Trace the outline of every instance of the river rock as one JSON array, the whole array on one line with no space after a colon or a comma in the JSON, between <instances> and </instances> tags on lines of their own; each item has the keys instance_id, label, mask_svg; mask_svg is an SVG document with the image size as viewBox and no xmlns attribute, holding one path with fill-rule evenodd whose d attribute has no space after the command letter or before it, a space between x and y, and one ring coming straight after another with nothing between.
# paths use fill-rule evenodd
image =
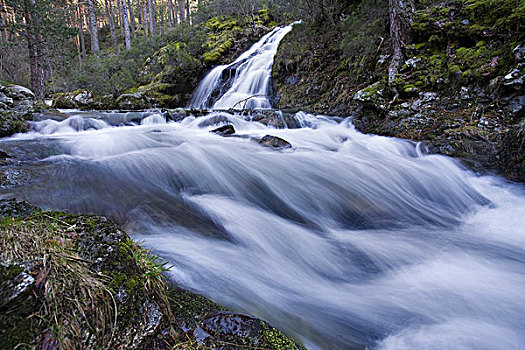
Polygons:
<instances>
[{"instance_id":1,"label":"river rock","mask_svg":"<svg viewBox=\"0 0 525 350\"><path fill-rule=\"evenodd\" d=\"M210 131L210 132L217 134L221 136L227 136L231 135L235 133L235 129L233 125L229 124L227 124L216 129Z\"/></svg>"},{"instance_id":2,"label":"river rock","mask_svg":"<svg viewBox=\"0 0 525 350\"><path fill-rule=\"evenodd\" d=\"M516 96L511 99L510 100L508 105L506 109L511 115L515 120L518 120L524 116L525 108L525 95L519 95L521 96Z\"/></svg>"},{"instance_id":3,"label":"river rock","mask_svg":"<svg viewBox=\"0 0 525 350\"><path fill-rule=\"evenodd\" d=\"M29 89L25 87L18 85L10 85L6 87L5 88L7 92L7 95L15 100L25 100L27 99L34 100L36 99L34 93Z\"/></svg>"},{"instance_id":4,"label":"river rock","mask_svg":"<svg viewBox=\"0 0 525 350\"><path fill-rule=\"evenodd\" d=\"M383 97L383 90L379 82L377 82L363 89L356 92L353 97L354 100L361 102L365 104L374 106L379 107L383 105L385 101Z\"/></svg>"},{"instance_id":5,"label":"river rock","mask_svg":"<svg viewBox=\"0 0 525 350\"><path fill-rule=\"evenodd\" d=\"M141 93L137 92L138 93L126 94L122 94L117 98L116 103L119 109L128 110L135 110L146 109L150 107L150 104L147 97Z\"/></svg>"},{"instance_id":6,"label":"river rock","mask_svg":"<svg viewBox=\"0 0 525 350\"><path fill-rule=\"evenodd\" d=\"M265 135L264 137L259 140L257 142L263 146L278 149L285 149L292 148L292 145L287 141L281 138L275 136L269 135Z\"/></svg>"},{"instance_id":7,"label":"river rock","mask_svg":"<svg viewBox=\"0 0 525 350\"><path fill-rule=\"evenodd\" d=\"M76 94L73 99L78 104L82 106L90 105L94 102L93 97L91 92L85 90L81 90L76 93Z\"/></svg>"},{"instance_id":8,"label":"river rock","mask_svg":"<svg viewBox=\"0 0 525 350\"><path fill-rule=\"evenodd\" d=\"M25 272L23 268L15 264L0 264L0 309L3 309L15 300L15 299L23 297L23 295L29 293L34 284L35 280L32 276Z\"/></svg>"}]
</instances>

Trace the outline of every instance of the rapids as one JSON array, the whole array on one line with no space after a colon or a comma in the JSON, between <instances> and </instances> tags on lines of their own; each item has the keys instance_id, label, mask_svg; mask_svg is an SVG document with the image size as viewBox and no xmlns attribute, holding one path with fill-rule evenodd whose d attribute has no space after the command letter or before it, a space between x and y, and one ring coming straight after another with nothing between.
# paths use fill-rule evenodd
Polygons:
<instances>
[{"instance_id":1,"label":"rapids","mask_svg":"<svg viewBox=\"0 0 525 350\"><path fill-rule=\"evenodd\" d=\"M31 132L0 140L0 148L20 161L12 167L27 175L25 183L0 189L0 196L21 198L47 208L106 215L124 226L136 239L142 240L173 265L169 276L179 284L234 309L266 320L313 349L523 349L525 342L525 188L493 176L477 176L451 158L425 154L423 146L402 140L362 134L355 130L350 119L342 120L299 113L296 118L302 129L277 129L230 114L216 112L208 116L167 123L162 113L83 113L71 111L68 119L35 121ZM269 134L288 140L294 148L281 151L263 147L253 140ZM230 122L237 131L234 137L222 137L208 131Z\"/></svg>"}]
</instances>

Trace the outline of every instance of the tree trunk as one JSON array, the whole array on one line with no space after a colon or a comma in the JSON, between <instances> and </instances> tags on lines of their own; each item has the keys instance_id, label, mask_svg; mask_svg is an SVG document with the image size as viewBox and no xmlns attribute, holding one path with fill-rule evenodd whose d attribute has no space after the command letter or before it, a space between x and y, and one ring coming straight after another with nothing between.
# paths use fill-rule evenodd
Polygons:
<instances>
[{"instance_id":1,"label":"tree trunk","mask_svg":"<svg viewBox=\"0 0 525 350\"><path fill-rule=\"evenodd\" d=\"M149 28L151 35L154 35L155 31L155 20L154 9L152 0L148 0L148 10Z\"/></svg>"},{"instance_id":2,"label":"tree trunk","mask_svg":"<svg viewBox=\"0 0 525 350\"><path fill-rule=\"evenodd\" d=\"M105 0L105 4L106 14L108 21L109 26L112 39L115 50L115 51L118 55L118 43L115 28L114 18L113 13L112 4L106 0Z\"/></svg>"},{"instance_id":3,"label":"tree trunk","mask_svg":"<svg viewBox=\"0 0 525 350\"><path fill-rule=\"evenodd\" d=\"M133 10L131 0L127 0L127 3L129 15L129 21L132 33L134 39L136 39L135 22Z\"/></svg>"},{"instance_id":4,"label":"tree trunk","mask_svg":"<svg viewBox=\"0 0 525 350\"><path fill-rule=\"evenodd\" d=\"M89 23L91 35L91 53L95 53L101 50L100 49L98 37L98 30L95 9L93 0L87 0L88 4L89 19Z\"/></svg>"},{"instance_id":5,"label":"tree trunk","mask_svg":"<svg viewBox=\"0 0 525 350\"><path fill-rule=\"evenodd\" d=\"M84 25L83 14L83 10L80 4L79 3L77 10L78 10L79 34L79 39L81 50L82 57L85 58L86 56L86 51L84 34L84 30L83 23Z\"/></svg>"},{"instance_id":6,"label":"tree trunk","mask_svg":"<svg viewBox=\"0 0 525 350\"><path fill-rule=\"evenodd\" d=\"M39 26L40 21L36 6L35 0L24 0L25 10L25 16L27 27L27 36L31 77L31 88L38 100L43 100L45 96L45 79L43 51L42 46L43 44Z\"/></svg>"},{"instance_id":7,"label":"tree trunk","mask_svg":"<svg viewBox=\"0 0 525 350\"><path fill-rule=\"evenodd\" d=\"M148 20L147 11L146 0L144 0L143 4L142 2L143 14L143 24L145 35L148 36Z\"/></svg>"},{"instance_id":8,"label":"tree trunk","mask_svg":"<svg viewBox=\"0 0 525 350\"><path fill-rule=\"evenodd\" d=\"M7 34L7 12L5 8L5 5L3 0L1 0L0 3L0 21L1 29L0 27L1 33L1 41L2 43L6 43L8 39Z\"/></svg>"},{"instance_id":9,"label":"tree trunk","mask_svg":"<svg viewBox=\"0 0 525 350\"><path fill-rule=\"evenodd\" d=\"M125 40L126 50L130 50L131 48L131 43L130 30L127 13L127 9L126 0L120 0L121 5L123 10L122 13L124 15L122 15L124 31Z\"/></svg>"},{"instance_id":10,"label":"tree trunk","mask_svg":"<svg viewBox=\"0 0 525 350\"><path fill-rule=\"evenodd\" d=\"M179 6L180 21L181 23L185 21L184 1L185 0L178 0Z\"/></svg>"},{"instance_id":11,"label":"tree trunk","mask_svg":"<svg viewBox=\"0 0 525 350\"><path fill-rule=\"evenodd\" d=\"M164 26L164 22L165 18L164 14L165 6L164 0L160 0L160 11L159 9L160 15L160 26L158 26L158 30L160 35L162 35Z\"/></svg>"},{"instance_id":12,"label":"tree trunk","mask_svg":"<svg viewBox=\"0 0 525 350\"><path fill-rule=\"evenodd\" d=\"M189 0L186 0L186 20L190 22L191 22L190 11L190 4Z\"/></svg>"},{"instance_id":13,"label":"tree trunk","mask_svg":"<svg viewBox=\"0 0 525 350\"><path fill-rule=\"evenodd\" d=\"M120 28L121 36L124 37L124 16L124 12L121 0L117 0L118 4L119 14L119 24Z\"/></svg>"},{"instance_id":14,"label":"tree trunk","mask_svg":"<svg viewBox=\"0 0 525 350\"><path fill-rule=\"evenodd\" d=\"M404 50L407 44L410 40L410 28L412 21L412 17L414 10L414 0L389 0L390 31L393 53L391 62L389 68L389 74L388 78L389 84L393 83L399 70L403 64L404 56Z\"/></svg>"},{"instance_id":15,"label":"tree trunk","mask_svg":"<svg viewBox=\"0 0 525 350\"><path fill-rule=\"evenodd\" d=\"M176 23L176 16L174 16L174 13L173 8L174 10L173 4L173 0L168 0L168 13L169 27L173 27L174 23Z\"/></svg>"}]
</instances>

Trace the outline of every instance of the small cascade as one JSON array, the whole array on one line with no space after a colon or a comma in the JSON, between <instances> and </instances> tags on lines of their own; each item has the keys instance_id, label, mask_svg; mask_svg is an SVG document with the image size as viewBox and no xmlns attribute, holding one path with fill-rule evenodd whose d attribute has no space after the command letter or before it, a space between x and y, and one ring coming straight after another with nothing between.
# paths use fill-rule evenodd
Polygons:
<instances>
[{"instance_id":1,"label":"small cascade","mask_svg":"<svg viewBox=\"0 0 525 350\"><path fill-rule=\"evenodd\" d=\"M268 96L273 60L280 42L291 29L294 24L283 27L279 27L267 34L247 51L237 58L233 63L216 67L202 80L194 94L190 106L194 108L200 108L227 109L235 107L241 109L270 109L271 105Z\"/></svg>"}]
</instances>

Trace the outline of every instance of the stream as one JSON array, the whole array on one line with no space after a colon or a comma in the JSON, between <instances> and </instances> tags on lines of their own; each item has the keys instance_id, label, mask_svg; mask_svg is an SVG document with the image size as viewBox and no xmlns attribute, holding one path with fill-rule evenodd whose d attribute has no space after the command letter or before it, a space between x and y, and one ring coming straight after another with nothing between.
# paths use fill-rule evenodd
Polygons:
<instances>
[{"instance_id":1,"label":"stream","mask_svg":"<svg viewBox=\"0 0 525 350\"><path fill-rule=\"evenodd\" d=\"M357 132L350 118L334 118L301 112L292 117L300 128L280 129L249 120L238 114L216 111L204 116L168 122L161 111L125 113L64 111L64 117L34 122L30 132L0 140L0 148L18 160L10 167L21 175L16 185L0 188L1 198L15 197L46 208L108 216L172 264L169 276L179 285L198 292L230 308L263 319L304 343L310 349L525 349L525 187L494 176L478 176L461 165L459 161L443 156L426 154L423 144ZM282 150L262 146L256 140L268 134L288 140L294 147ZM210 131L230 123L237 132L226 138ZM210 105L213 92L203 92L198 106ZM254 100L254 107L266 108L268 100ZM259 77L253 88L260 88L265 80ZM257 49L248 56L257 59ZM224 106L220 97L213 102ZM250 90L242 96L257 95Z\"/></svg>"}]
</instances>

